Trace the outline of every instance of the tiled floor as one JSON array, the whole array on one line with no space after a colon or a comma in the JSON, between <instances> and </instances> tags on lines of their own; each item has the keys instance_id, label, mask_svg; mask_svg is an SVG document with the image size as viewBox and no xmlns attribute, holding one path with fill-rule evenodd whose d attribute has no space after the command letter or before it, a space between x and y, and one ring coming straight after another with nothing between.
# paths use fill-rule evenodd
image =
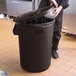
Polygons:
<instances>
[{"instance_id":1,"label":"tiled floor","mask_svg":"<svg viewBox=\"0 0 76 76\"><path fill-rule=\"evenodd\" d=\"M73 35L69 37L64 35L65 34L62 34L62 38L60 42L59 49L58 51L60 56L59 59L53 59L52 57L52 62L50 68L47 70L43 72L39 73L30 73L23 70L20 65L19 55L19 51L18 47L19 49L18 42L18 37L13 35L12 30L14 26L14 22L11 20L13 19L7 20L4 18L5 19L0 19L0 69L6 71L8 76L76 76L76 36Z\"/></svg>"}]
</instances>

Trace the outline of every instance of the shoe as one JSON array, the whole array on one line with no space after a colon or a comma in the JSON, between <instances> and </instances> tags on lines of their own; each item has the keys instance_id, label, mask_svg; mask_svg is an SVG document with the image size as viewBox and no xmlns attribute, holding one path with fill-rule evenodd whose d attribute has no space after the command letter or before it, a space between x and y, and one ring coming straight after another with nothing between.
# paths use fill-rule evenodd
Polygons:
<instances>
[{"instance_id":1,"label":"shoe","mask_svg":"<svg viewBox=\"0 0 76 76\"><path fill-rule=\"evenodd\" d=\"M60 57L59 56L56 50L52 50L52 57L56 59Z\"/></svg>"}]
</instances>

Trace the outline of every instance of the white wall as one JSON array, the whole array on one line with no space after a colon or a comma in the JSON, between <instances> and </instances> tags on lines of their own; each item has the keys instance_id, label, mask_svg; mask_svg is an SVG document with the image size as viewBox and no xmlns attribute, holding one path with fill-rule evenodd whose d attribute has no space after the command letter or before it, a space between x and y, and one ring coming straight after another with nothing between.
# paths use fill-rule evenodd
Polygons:
<instances>
[{"instance_id":1,"label":"white wall","mask_svg":"<svg viewBox=\"0 0 76 76\"><path fill-rule=\"evenodd\" d=\"M66 9L64 11L65 14L76 14L76 0L69 0L69 7Z\"/></svg>"}]
</instances>

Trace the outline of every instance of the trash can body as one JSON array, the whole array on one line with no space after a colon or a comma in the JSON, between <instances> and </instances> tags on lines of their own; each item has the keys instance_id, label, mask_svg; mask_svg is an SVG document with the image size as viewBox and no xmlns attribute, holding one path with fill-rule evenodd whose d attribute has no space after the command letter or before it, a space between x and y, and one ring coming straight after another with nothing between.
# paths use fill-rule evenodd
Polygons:
<instances>
[{"instance_id":1,"label":"trash can body","mask_svg":"<svg viewBox=\"0 0 76 76\"><path fill-rule=\"evenodd\" d=\"M39 24L37 24L27 25L29 24L25 25L16 25L18 26L14 28L16 28L15 30L18 32L19 36L19 41L20 55L20 59L22 68L26 70L26 71L33 72L40 72L45 70L48 69L51 63L51 49L52 43L53 29L53 25L54 21L51 22Z\"/></svg>"}]
</instances>

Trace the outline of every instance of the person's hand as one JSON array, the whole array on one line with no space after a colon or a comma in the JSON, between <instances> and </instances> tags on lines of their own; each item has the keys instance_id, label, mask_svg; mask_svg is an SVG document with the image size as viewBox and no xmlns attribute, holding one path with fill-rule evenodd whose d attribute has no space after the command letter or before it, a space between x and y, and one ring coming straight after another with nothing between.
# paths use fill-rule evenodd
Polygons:
<instances>
[{"instance_id":1,"label":"person's hand","mask_svg":"<svg viewBox=\"0 0 76 76\"><path fill-rule=\"evenodd\" d=\"M58 2L57 4L56 0L50 0L51 2L50 6L52 6L54 4L57 9L58 6Z\"/></svg>"},{"instance_id":2,"label":"person's hand","mask_svg":"<svg viewBox=\"0 0 76 76\"><path fill-rule=\"evenodd\" d=\"M64 7L60 6L54 9L54 18L56 18L62 9Z\"/></svg>"}]
</instances>

